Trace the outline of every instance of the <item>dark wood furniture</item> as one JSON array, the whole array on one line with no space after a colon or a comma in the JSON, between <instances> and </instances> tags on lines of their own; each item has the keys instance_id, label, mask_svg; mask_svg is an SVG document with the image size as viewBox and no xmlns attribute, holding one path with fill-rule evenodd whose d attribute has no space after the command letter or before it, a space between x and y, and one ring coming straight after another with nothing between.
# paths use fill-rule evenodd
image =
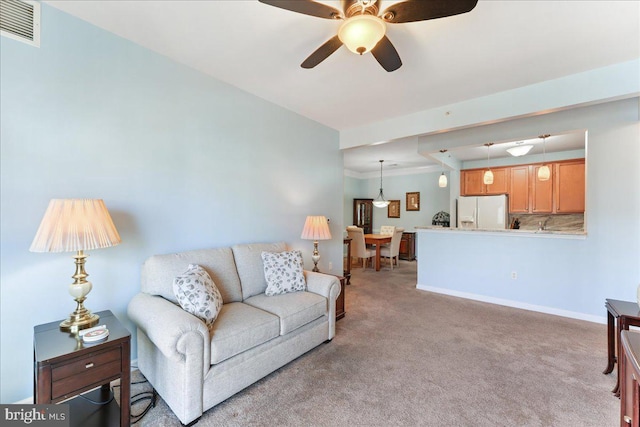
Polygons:
<instances>
[{"instance_id":1,"label":"dark wood furniture","mask_svg":"<svg viewBox=\"0 0 640 427\"><path fill-rule=\"evenodd\" d=\"M120 378L120 401L119 422L120 427L130 426L130 333L109 310L96 313L100 316L99 324L107 327L109 335L105 341L89 344L85 343L76 335L60 331L59 326L60 321L34 326L34 396L35 404L48 404L57 403L73 398L65 402L70 405L70 421L72 425L91 425L92 420L101 425L111 425L114 405L117 409L117 404L114 399L108 404L95 406L88 412L84 409L86 400L78 395L98 387L100 390L90 392L90 398L101 402L108 401L110 396L110 382Z\"/></svg>"},{"instance_id":2,"label":"dark wood furniture","mask_svg":"<svg viewBox=\"0 0 640 427\"><path fill-rule=\"evenodd\" d=\"M372 233L373 227L372 219L373 217L373 199L354 199L353 218L353 225L358 227L363 228L363 233L368 234Z\"/></svg>"},{"instance_id":3,"label":"dark wood furniture","mask_svg":"<svg viewBox=\"0 0 640 427\"><path fill-rule=\"evenodd\" d=\"M636 427L640 427L640 388L639 384L640 376L640 334L629 331L622 331L620 336L621 346L621 350L619 364L619 369L621 376L620 426L625 427L629 426Z\"/></svg>"},{"instance_id":4,"label":"dark wood furniture","mask_svg":"<svg viewBox=\"0 0 640 427\"><path fill-rule=\"evenodd\" d=\"M346 285L350 285L351 269L351 243L352 239L349 237L343 237L343 244L347 246L346 260L343 266L343 275L346 279Z\"/></svg>"},{"instance_id":5,"label":"dark wood furniture","mask_svg":"<svg viewBox=\"0 0 640 427\"><path fill-rule=\"evenodd\" d=\"M346 313L345 310L345 289L346 279L345 277L337 276L341 284L341 291L336 301L336 321L344 317Z\"/></svg>"},{"instance_id":6,"label":"dark wood furniture","mask_svg":"<svg viewBox=\"0 0 640 427\"><path fill-rule=\"evenodd\" d=\"M617 382L615 387L612 391L616 396L620 396L620 361L618 360L621 353L621 339L620 341L621 332L629 329L629 326L640 326L640 308L636 302L632 302L610 299L606 299L605 304L608 313L607 322L608 354L608 361L607 366L603 372L605 374L612 373L616 360L618 363Z\"/></svg>"},{"instance_id":7,"label":"dark wood furniture","mask_svg":"<svg viewBox=\"0 0 640 427\"><path fill-rule=\"evenodd\" d=\"M392 235L370 234L365 234L364 236L365 240L365 244L370 244L375 245L376 249L375 262L375 267L376 271L380 271L380 254L381 246L384 244L390 243L392 239Z\"/></svg>"},{"instance_id":8,"label":"dark wood furniture","mask_svg":"<svg viewBox=\"0 0 640 427\"><path fill-rule=\"evenodd\" d=\"M415 232L403 232L401 241L400 243L399 258L405 260L411 261L415 260Z\"/></svg>"}]
</instances>

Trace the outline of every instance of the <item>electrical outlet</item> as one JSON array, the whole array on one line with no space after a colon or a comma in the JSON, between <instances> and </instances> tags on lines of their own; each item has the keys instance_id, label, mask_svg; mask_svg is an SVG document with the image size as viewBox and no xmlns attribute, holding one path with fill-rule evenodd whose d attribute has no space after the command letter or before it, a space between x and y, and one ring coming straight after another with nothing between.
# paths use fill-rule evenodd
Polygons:
<instances>
[{"instance_id":1,"label":"electrical outlet","mask_svg":"<svg viewBox=\"0 0 640 427\"><path fill-rule=\"evenodd\" d=\"M332 269L332 262L329 262L328 267L331 272Z\"/></svg>"},{"instance_id":2,"label":"electrical outlet","mask_svg":"<svg viewBox=\"0 0 640 427\"><path fill-rule=\"evenodd\" d=\"M512 273L511 271L511 278L515 280L517 279L517 272L513 271Z\"/></svg>"}]
</instances>

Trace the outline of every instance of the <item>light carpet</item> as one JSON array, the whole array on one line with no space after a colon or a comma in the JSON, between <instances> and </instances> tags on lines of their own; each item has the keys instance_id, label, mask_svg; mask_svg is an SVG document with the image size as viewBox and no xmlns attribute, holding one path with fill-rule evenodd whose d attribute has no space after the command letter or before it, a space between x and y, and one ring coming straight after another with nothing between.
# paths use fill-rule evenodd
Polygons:
<instances>
[{"instance_id":1,"label":"light carpet","mask_svg":"<svg viewBox=\"0 0 640 427\"><path fill-rule=\"evenodd\" d=\"M346 317L337 322L335 338L302 356L205 413L196 426L452 426L567 426L601 427L619 425L619 400L610 393L615 384L615 374L602 375L606 360L606 327L602 325L431 293L416 289L416 262L402 262L394 271L354 268L351 283L346 290ZM157 404L136 426L177 426L181 424L160 398ZM132 395L151 388L148 383L132 386ZM138 414L143 405L136 404L131 411ZM142 377L136 370L133 381Z\"/></svg>"}]
</instances>

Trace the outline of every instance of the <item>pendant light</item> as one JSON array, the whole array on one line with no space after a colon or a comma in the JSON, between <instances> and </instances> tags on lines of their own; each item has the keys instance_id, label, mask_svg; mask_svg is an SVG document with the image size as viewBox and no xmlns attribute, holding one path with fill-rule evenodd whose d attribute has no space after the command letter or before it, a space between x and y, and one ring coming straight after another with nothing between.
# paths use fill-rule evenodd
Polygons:
<instances>
[{"instance_id":1,"label":"pendant light","mask_svg":"<svg viewBox=\"0 0 640 427\"><path fill-rule=\"evenodd\" d=\"M389 201L385 200L383 192L382 183L382 167L384 160L379 160L380 164L380 188L379 193L377 197L373 202L374 207L382 208L387 207L390 203Z\"/></svg>"},{"instance_id":2,"label":"pendant light","mask_svg":"<svg viewBox=\"0 0 640 427\"><path fill-rule=\"evenodd\" d=\"M444 188L447 187L447 177L444 172L444 169L443 160L441 159L442 172L439 178L439 179L438 183L440 188ZM446 149L441 149L439 152L443 154L448 151Z\"/></svg>"},{"instance_id":3,"label":"pendant light","mask_svg":"<svg viewBox=\"0 0 640 427\"><path fill-rule=\"evenodd\" d=\"M550 179L550 175L551 175L549 166L545 164L545 142L546 138L550 136L549 134L543 134L545 135L541 135L538 137L543 139L543 164L538 170L537 176L539 181L546 181Z\"/></svg>"},{"instance_id":4,"label":"pendant light","mask_svg":"<svg viewBox=\"0 0 640 427\"><path fill-rule=\"evenodd\" d=\"M485 171L483 178L483 183L487 185L493 184L494 180L494 177L492 171L491 171L489 162L490 160L490 146L494 145L492 144L494 143L486 143L483 145L487 146L487 171Z\"/></svg>"}]
</instances>

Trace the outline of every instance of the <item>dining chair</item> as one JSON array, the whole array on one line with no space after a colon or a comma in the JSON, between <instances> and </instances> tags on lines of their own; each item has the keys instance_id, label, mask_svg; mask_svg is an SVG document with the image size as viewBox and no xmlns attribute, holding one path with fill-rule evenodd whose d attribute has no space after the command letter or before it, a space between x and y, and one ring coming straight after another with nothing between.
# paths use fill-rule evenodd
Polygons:
<instances>
[{"instance_id":1,"label":"dining chair","mask_svg":"<svg viewBox=\"0 0 640 427\"><path fill-rule=\"evenodd\" d=\"M379 233L382 235L393 235L396 227L394 226L381 226L380 229Z\"/></svg>"},{"instance_id":2,"label":"dining chair","mask_svg":"<svg viewBox=\"0 0 640 427\"><path fill-rule=\"evenodd\" d=\"M373 257L373 252L366 248L363 229L355 226L347 226L346 228L349 238L351 238L351 256L357 258L362 261L362 267L365 268L365 261L367 261Z\"/></svg>"},{"instance_id":3,"label":"dining chair","mask_svg":"<svg viewBox=\"0 0 640 427\"><path fill-rule=\"evenodd\" d=\"M390 267L393 271L394 257L396 265L398 265L400 244L402 239L404 228L396 227L393 234L391 242L388 246L383 246L380 251L380 256L389 259L390 263Z\"/></svg>"}]
</instances>

